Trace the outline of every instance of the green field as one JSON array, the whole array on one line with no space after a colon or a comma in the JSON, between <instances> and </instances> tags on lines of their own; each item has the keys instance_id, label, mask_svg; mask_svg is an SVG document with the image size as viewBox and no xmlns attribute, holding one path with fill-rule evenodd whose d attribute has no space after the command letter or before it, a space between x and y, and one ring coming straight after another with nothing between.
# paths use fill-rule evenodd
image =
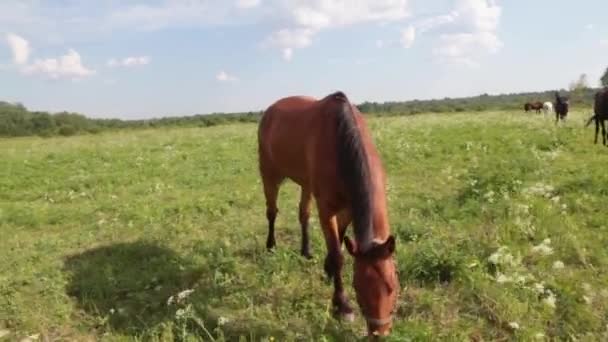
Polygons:
<instances>
[{"instance_id":1,"label":"green field","mask_svg":"<svg viewBox=\"0 0 608 342\"><path fill-rule=\"evenodd\" d=\"M40 340L177 341L211 340L350 341L361 337L365 326L359 315L354 323L339 323L330 317L331 288L323 273L324 244L316 216L312 218L311 240L314 259L309 261L299 256L298 189L289 182L280 191L276 252L265 251L266 225L264 202L257 169L256 124L236 124L205 128L183 128L127 131L63 138L17 138L0 140L0 336L0 340L13 341L32 335ZM373 134L388 174L388 191L392 229L398 239L397 258L402 289L395 325L389 340L455 341L542 340L608 341L608 148L593 144L593 128L582 128L590 110L572 112L566 125L555 126L552 119L519 111L423 115L369 119ZM351 257L347 257L345 281L350 300L355 304L351 281Z\"/></svg>"}]
</instances>

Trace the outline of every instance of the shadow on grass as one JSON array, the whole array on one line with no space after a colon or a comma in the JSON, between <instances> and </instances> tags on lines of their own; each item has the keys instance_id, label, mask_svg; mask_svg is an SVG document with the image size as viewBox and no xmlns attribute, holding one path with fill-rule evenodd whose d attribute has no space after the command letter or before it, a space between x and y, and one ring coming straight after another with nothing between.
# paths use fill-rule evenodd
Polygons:
<instances>
[{"instance_id":1,"label":"shadow on grass","mask_svg":"<svg viewBox=\"0 0 608 342\"><path fill-rule=\"evenodd\" d=\"M206 271L181 257L169 249L146 242L134 242L132 243L121 243L95 248L76 255L69 256L65 262L65 270L70 274L68 278L67 293L76 299L79 305L86 313L99 320L99 325L108 324L114 330L133 335L139 335L152 326L172 318L173 310L167 306L167 299L178 292L191 288Z\"/></svg>"},{"instance_id":2,"label":"shadow on grass","mask_svg":"<svg viewBox=\"0 0 608 342\"><path fill-rule=\"evenodd\" d=\"M169 328L175 338L193 336L206 340L211 335L229 340L258 340L266 335L281 339L301 335L316 335L320 333L341 339L346 332L333 324L319 332L308 322L299 318L270 319L273 315L262 318L251 314L246 306L229 303L237 297L257 297L262 290L255 284L244 281L226 285L223 280L236 277L239 271L236 266L241 260L213 245L198 249L195 253L205 256L205 261L199 264L181 256L169 249L149 242L138 241L130 243L120 243L94 248L79 254L68 256L65 261L65 270L68 275L67 293L76 300L78 305L100 334L111 332L143 338L157 337ZM168 298L187 289L194 289L192 295L180 305L167 305ZM176 309L186 309L187 314L177 320ZM278 302L289 302L292 298L283 298ZM224 317L229 317L228 322L220 323Z\"/></svg>"}]
</instances>

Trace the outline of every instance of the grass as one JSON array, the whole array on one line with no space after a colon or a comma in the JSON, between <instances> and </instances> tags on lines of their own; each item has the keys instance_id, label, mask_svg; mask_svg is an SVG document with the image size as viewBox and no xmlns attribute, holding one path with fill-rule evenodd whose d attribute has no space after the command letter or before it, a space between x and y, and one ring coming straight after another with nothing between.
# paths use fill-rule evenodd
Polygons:
<instances>
[{"instance_id":1,"label":"grass","mask_svg":"<svg viewBox=\"0 0 608 342\"><path fill-rule=\"evenodd\" d=\"M265 252L266 220L256 158L256 126L250 123L215 127L125 131L67 138L21 138L0 140L0 335L7 341L34 335L43 340L116 341L271 340L350 341L360 338L365 326L360 316L352 324L341 324L330 317L331 288L323 274L324 245L316 218L312 219L311 237L314 260L308 261L298 255L300 237L297 219L298 189L290 182L281 189L277 227L277 251ZM370 119L370 124L389 176L388 191L392 229L398 238L397 253L402 292L393 333L388 340L400 341L473 340L570 340L599 341L608 339L608 230L605 219L608 208L608 148L592 144L593 130L581 127L588 111L572 113L567 123L558 127L539 115L510 112L467 113ZM350 257L347 261L346 284L351 284Z\"/></svg>"}]
</instances>

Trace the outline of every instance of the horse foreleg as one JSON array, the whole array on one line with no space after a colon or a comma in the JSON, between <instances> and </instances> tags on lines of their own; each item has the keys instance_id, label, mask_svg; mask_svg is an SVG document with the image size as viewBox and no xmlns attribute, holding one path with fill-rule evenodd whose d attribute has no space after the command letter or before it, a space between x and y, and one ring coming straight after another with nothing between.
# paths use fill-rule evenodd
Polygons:
<instances>
[{"instance_id":1,"label":"horse foreleg","mask_svg":"<svg viewBox=\"0 0 608 342\"><path fill-rule=\"evenodd\" d=\"M339 232L339 238L340 244L342 244L344 240L345 233L348 226L351 222L352 221L352 217L349 209L343 209L338 215L337 219Z\"/></svg>"},{"instance_id":2,"label":"horse foreleg","mask_svg":"<svg viewBox=\"0 0 608 342\"><path fill-rule=\"evenodd\" d=\"M334 287L334 291L332 299L335 314L349 321L354 319L354 312L345 295L342 277L342 271L344 260L341 250L341 243L337 217L335 213L330 213L325 206L317 202L319 207L319 216L327 247L327 254L324 265L325 271L330 279L333 278Z\"/></svg>"},{"instance_id":3,"label":"horse foreleg","mask_svg":"<svg viewBox=\"0 0 608 342\"><path fill-rule=\"evenodd\" d=\"M311 191L302 187L301 193L301 197L299 207L299 220L301 227L302 240L301 241L301 255L309 259L311 258L309 243L309 220L312 201Z\"/></svg>"},{"instance_id":4,"label":"horse foreleg","mask_svg":"<svg viewBox=\"0 0 608 342\"><path fill-rule=\"evenodd\" d=\"M606 139L607 139L606 131L605 126L605 121L603 120L598 120L601 121L602 137L603 141L603 145L608 146L607 143Z\"/></svg>"}]
</instances>

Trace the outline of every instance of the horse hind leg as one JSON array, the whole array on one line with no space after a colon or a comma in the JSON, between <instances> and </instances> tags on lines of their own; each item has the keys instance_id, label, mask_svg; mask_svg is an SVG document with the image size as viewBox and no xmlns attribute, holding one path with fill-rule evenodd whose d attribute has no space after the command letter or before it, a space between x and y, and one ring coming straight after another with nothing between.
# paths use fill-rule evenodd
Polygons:
<instances>
[{"instance_id":1,"label":"horse hind leg","mask_svg":"<svg viewBox=\"0 0 608 342\"><path fill-rule=\"evenodd\" d=\"M301 192L301 196L299 206L299 220L301 227L302 240L301 241L301 255L308 259L312 258L310 253L309 238L309 220L311 208L312 200L312 195L310 189L302 188Z\"/></svg>"},{"instance_id":2,"label":"horse hind leg","mask_svg":"<svg viewBox=\"0 0 608 342\"><path fill-rule=\"evenodd\" d=\"M266 215L268 223L268 233L266 245L267 249L271 250L275 247L276 243L275 236L275 221L278 213L277 202L278 193L281 181L281 178L271 178L271 179L263 177L263 182L264 192L266 200Z\"/></svg>"}]
</instances>

